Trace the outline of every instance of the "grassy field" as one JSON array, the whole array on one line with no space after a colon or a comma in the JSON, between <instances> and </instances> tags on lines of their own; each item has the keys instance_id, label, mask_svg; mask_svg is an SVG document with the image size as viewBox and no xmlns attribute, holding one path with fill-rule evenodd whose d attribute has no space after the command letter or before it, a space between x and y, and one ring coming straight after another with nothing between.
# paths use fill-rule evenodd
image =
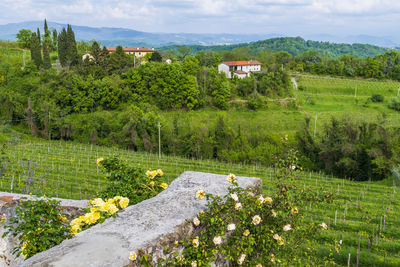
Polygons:
<instances>
[{"instance_id":1,"label":"grassy field","mask_svg":"<svg viewBox=\"0 0 400 267\"><path fill-rule=\"evenodd\" d=\"M30 60L30 53L28 50L24 50L20 48L13 42L0 41L0 63L5 62L11 65L15 65L18 64L22 65L24 61L24 57L26 61Z\"/></svg>"},{"instance_id":2,"label":"grassy field","mask_svg":"<svg viewBox=\"0 0 400 267\"><path fill-rule=\"evenodd\" d=\"M171 111L163 112L163 117L172 125L173 118L178 117L182 120L186 120L189 125L194 124L202 124L207 125L212 121L216 121L219 115L225 115L226 119L232 127L240 125L242 132L255 133L261 132L277 134L282 136L286 134L294 134L303 122L305 117L310 117L312 121L310 130L314 131L316 120L317 132L322 128L323 124L329 120L332 116L339 117L350 117L355 119L371 121L385 118L388 125L395 126L400 126L400 113L388 108L388 104L391 99L397 97L400 82L353 79L344 79L320 76L299 75L295 77L298 84L303 90L294 90L294 98L298 107L294 108L286 105L286 101L282 101L278 99L269 101L266 108L258 111L250 111L244 106L241 108L234 107L230 110L226 112L208 108L190 112L176 111ZM380 103L374 103L368 100L374 94L380 94L384 96L384 101Z\"/></svg>"},{"instance_id":3,"label":"grassy field","mask_svg":"<svg viewBox=\"0 0 400 267\"><path fill-rule=\"evenodd\" d=\"M334 255L336 262L340 265L346 265L350 253L351 265L355 265L358 240L360 234L360 266L400 266L400 202L398 194L398 187L391 179L379 182L357 182L329 177L317 173L301 172L297 181L299 186L311 186L316 190L322 187L335 194L335 201L331 204L323 204L307 207L308 216L314 220L327 222L330 231L325 232L315 245L321 255L328 255L328 245L335 241L342 240L342 249L340 253ZM234 164L229 164L208 160L195 160L184 158L168 156L162 156L160 160L157 155L103 147L79 144L75 144L71 142L31 140L8 146L10 154L14 159L9 169L16 171L22 163L29 159L39 164L36 168L36 177L40 176L51 170L50 174L38 180L33 187L32 193L66 198L85 199L94 197L98 191L104 188L106 182L103 174L96 165L96 158L118 155L132 163L139 163L144 169L153 168L162 168L165 173L165 180L169 182L174 179L185 170L209 172L227 174L231 172L238 175L260 177L263 181L263 190L265 194L270 194L275 183L272 169L258 166ZM2 191L20 192L23 188L24 172L18 175L2 177L0 185Z\"/></svg>"}]
</instances>

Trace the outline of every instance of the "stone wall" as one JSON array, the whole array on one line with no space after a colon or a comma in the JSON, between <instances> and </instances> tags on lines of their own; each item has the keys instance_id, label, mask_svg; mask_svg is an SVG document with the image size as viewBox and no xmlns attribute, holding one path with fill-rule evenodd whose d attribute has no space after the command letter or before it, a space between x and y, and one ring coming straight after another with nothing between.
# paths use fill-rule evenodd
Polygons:
<instances>
[{"instance_id":1,"label":"stone wall","mask_svg":"<svg viewBox=\"0 0 400 267\"><path fill-rule=\"evenodd\" d=\"M109 218L104 223L78 233L74 238L64 241L59 245L36 255L29 259L18 264L18 266L77 266L114 266L132 266L136 264L129 261L129 252L142 249L148 252L155 252L156 257L162 257L164 253L163 248L167 246L174 248L175 241L184 239L190 235L193 230L191 224L187 223L199 212L205 209L206 199L199 200L194 197L197 190L202 189L208 193L226 195L229 184L226 180L226 175L220 175L196 172L185 172L172 182L168 188L155 197L129 207L119 213L118 218ZM261 189L261 180L257 178L243 177L237 177L239 185L246 188L251 187ZM171 250L165 253L171 253Z\"/></svg>"}]
</instances>

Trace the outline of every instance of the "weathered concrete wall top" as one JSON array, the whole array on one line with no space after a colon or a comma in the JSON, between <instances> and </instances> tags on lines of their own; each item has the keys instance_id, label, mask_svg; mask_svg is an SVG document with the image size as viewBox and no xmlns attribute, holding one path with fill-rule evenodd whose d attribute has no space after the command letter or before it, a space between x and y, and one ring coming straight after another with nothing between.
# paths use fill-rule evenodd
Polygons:
<instances>
[{"instance_id":1,"label":"weathered concrete wall top","mask_svg":"<svg viewBox=\"0 0 400 267\"><path fill-rule=\"evenodd\" d=\"M197 190L202 189L208 193L225 195L229 184L226 180L226 175L220 175L196 172L185 172L172 182L168 188L153 198L131 206L119 213L119 217L109 219L105 222L77 234L74 238L64 241L59 245L47 251L38 254L20 264L19 266L63 266L67 267L74 266L111 266L115 267L129 265L129 252L145 248L149 245L155 245L167 235L173 235L186 221L191 219L199 212L205 209L206 199L198 200L194 196ZM261 188L261 180L257 178L243 177L237 177L240 186Z\"/></svg>"}]
</instances>

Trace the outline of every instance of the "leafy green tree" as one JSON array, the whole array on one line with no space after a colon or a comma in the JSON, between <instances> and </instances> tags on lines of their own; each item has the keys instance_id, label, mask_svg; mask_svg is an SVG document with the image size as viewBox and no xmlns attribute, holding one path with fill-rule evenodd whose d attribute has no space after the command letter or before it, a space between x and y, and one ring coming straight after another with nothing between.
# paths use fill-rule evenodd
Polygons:
<instances>
[{"instance_id":1,"label":"leafy green tree","mask_svg":"<svg viewBox=\"0 0 400 267\"><path fill-rule=\"evenodd\" d=\"M31 58L35 64L38 68L42 65L43 61L42 60L41 47L39 39L38 40L37 35L36 33L32 33L31 41L31 45L30 49L31 53Z\"/></svg>"},{"instance_id":2,"label":"leafy green tree","mask_svg":"<svg viewBox=\"0 0 400 267\"><path fill-rule=\"evenodd\" d=\"M123 50L122 46L116 46L116 51L110 54L109 67L110 74L111 73L116 73L121 74L121 73L126 71L131 67L133 66L133 59L126 54Z\"/></svg>"},{"instance_id":3,"label":"leafy green tree","mask_svg":"<svg viewBox=\"0 0 400 267\"><path fill-rule=\"evenodd\" d=\"M31 30L27 29L21 29L18 33L16 37L17 37L17 43L18 43L20 47L25 48L30 48L31 44L31 38L32 34Z\"/></svg>"},{"instance_id":4,"label":"leafy green tree","mask_svg":"<svg viewBox=\"0 0 400 267\"><path fill-rule=\"evenodd\" d=\"M200 70L199 63L198 59L194 56L187 56L183 61L182 63L184 72L190 75L196 76Z\"/></svg>"},{"instance_id":5,"label":"leafy green tree","mask_svg":"<svg viewBox=\"0 0 400 267\"><path fill-rule=\"evenodd\" d=\"M162 57L160 53L157 51L156 51L152 53L150 58L149 59L150 62L160 62L162 61Z\"/></svg>"},{"instance_id":6,"label":"leafy green tree","mask_svg":"<svg viewBox=\"0 0 400 267\"><path fill-rule=\"evenodd\" d=\"M224 110L228 109L228 101L231 95L231 86L224 73L218 73L218 71L214 69L210 69L209 84L209 95L211 95L212 96L213 104L217 107Z\"/></svg>"}]
</instances>

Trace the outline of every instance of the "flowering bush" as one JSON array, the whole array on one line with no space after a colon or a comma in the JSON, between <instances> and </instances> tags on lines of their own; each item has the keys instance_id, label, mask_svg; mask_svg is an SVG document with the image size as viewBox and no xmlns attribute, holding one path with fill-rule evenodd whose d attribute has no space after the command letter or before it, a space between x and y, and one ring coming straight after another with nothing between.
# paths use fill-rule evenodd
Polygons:
<instances>
[{"instance_id":1,"label":"flowering bush","mask_svg":"<svg viewBox=\"0 0 400 267\"><path fill-rule=\"evenodd\" d=\"M92 200L90 200L88 209L86 214L74 219L70 222L71 230L71 234L74 235L81 231L90 227L98 223L102 223L108 218L112 216L116 218L116 212L127 207L129 203L129 199L121 196L117 196L109 200L104 201L103 199L99 198Z\"/></svg>"},{"instance_id":2,"label":"flowering bush","mask_svg":"<svg viewBox=\"0 0 400 267\"><path fill-rule=\"evenodd\" d=\"M129 205L132 205L154 196L168 187L168 184L162 181L162 178L164 174L162 170L149 170L146 172L138 166L128 166L128 164L117 157L113 157L108 159L99 158L96 163L103 168L107 174L107 178L110 182L106 189L105 189L98 195L102 198L111 198L117 195L124 196L130 199Z\"/></svg>"},{"instance_id":3,"label":"flowering bush","mask_svg":"<svg viewBox=\"0 0 400 267\"><path fill-rule=\"evenodd\" d=\"M21 253L26 259L38 253L61 243L65 239L70 237L70 227L66 217L64 216L60 207L60 201L45 199L43 200L24 200L16 209L16 215L9 220L9 224L6 224L7 232L2 236L4 237L11 232L13 236L19 236L19 242L13 251L18 257Z\"/></svg>"},{"instance_id":4,"label":"flowering bush","mask_svg":"<svg viewBox=\"0 0 400 267\"><path fill-rule=\"evenodd\" d=\"M208 266L210 262L222 261L227 262L231 265L262 266L278 263L285 265L296 265L302 263L295 257L287 257L287 255L299 255L306 240L322 230L327 228L324 222L305 222L301 206L310 199L321 201L312 191L302 189L293 196L290 191L296 191L294 187L281 183L277 184L277 193L272 196L266 196L254 190L240 188L234 175L230 174L226 179L231 183L228 194L223 197L205 193L205 197L208 201L206 212L199 213L193 220L195 231L194 236L182 243L184 246L183 255L187 263L198 266ZM204 191L200 190L195 194L198 199L203 197Z\"/></svg>"},{"instance_id":5,"label":"flowering bush","mask_svg":"<svg viewBox=\"0 0 400 267\"><path fill-rule=\"evenodd\" d=\"M256 190L239 188L235 175L231 174L226 178L230 184L227 195L223 196L209 194L203 190L198 190L194 196L198 199L207 198L207 210L196 215L191 222L195 232L186 240L179 242L183 247L182 253L178 256L177 250L166 259L157 259L158 263L164 266L166 262L177 265L190 266L209 266L213 263L217 263L232 266L267 266L275 264L290 266L310 265L332 263L331 259L316 256L314 249L310 246L312 238L322 231L327 229L327 225L323 222L313 222L304 217L306 212L305 208L310 201L330 201L331 197L324 192L314 192L309 188L298 189L288 181L278 179L277 190L272 194L268 196L262 194ZM140 250L138 256L141 263L154 263L153 255L143 254ZM290 168L293 172L295 168Z\"/></svg>"}]
</instances>

